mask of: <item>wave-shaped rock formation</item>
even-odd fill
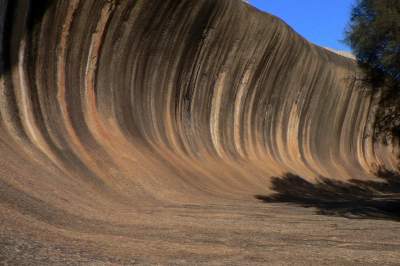
[[[393,147],[374,144],[370,135],[375,101],[364,91],[358,89],[352,77],[357,70],[353,61],[311,44],[277,18],[261,12],[239,0],[149,0],[109,1],[87,0],[54,1],[0,0],[0,205],[2,239],[8,258],[22,259],[11,246],[18,244],[38,262],[49,262],[50,258],[63,258],[78,262],[87,262],[89,254],[96,254],[95,261],[119,263],[112,258],[134,255],[159,254],[160,250],[173,257],[190,253],[234,256],[238,249],[215,242],[210,250],[208,243],[194,240],[203,230],[217,237],[229,225],[218,224],[219,219],[243,219],[238,206],[251,206],[258,203],[254,195],[270,193],[270,177],[291,173],[312,181],[321,176],[335,180],[370,179],[379,167],[393,169],[397,166]],[[245,226],[250,233],[261,229],[253,222]],[[220,206],[230,206],[230,212],[219,215]]]

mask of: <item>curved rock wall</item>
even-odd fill
[[[46,222],[52,220],[40,211],[44,205],[54,217],[63,216],[66,209],[69,213],[100,216],[97,210],[110,210],[118,204],[136,207],[175,202],[214,202],[218,200],[251,198],[256,194],[268,191],[269,177],[290,172],[312,180],[320,176],[343,180],[351,178],[368,179],[381,165],[391,170],[396,163],[391,146],[376,146],[368,136],[373,110],[371,97],[356,87],[352,78],[357,69],[353,61],[309,43],[278,18],[263,13],[238,0],[162,0],[100,1],[96,0],[46,1],[41,6],[33,1],[1,0],[0,5],[0,95],[0,164],[1,202]]]

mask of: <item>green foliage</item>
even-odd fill
[[[400,0],[359,0],[353,10],[346,40],[352,48],[362,69],[366,72],[368,82],[376,89],[383,87],[388,87],[392,89],[400,89],[400,79]]]
[[[400,137],[400,0],[359,0],[352,12],[351,19],[348,30],[346,34],[346,41],[351,46],[356,57],[359,65],[364,72],[364,76],[363,80],[373,92],[379,93],[381,98],[376,116],[375,127],[375,136],[380,135],[387,137]]]

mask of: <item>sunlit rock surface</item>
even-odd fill
[[[380,168],[394,170],[397,164],[394,147],[373,144],[370,134],[373,117],[373,99],[364,91],[357,88],[353,78],[357,70],[355,62],[309,43],[278,18],[261,12],[239,0],[157,0],[103,1],[93,0],[47,1],[0,0],[0,246],[0,260],[42,264],[71,263],[205,263],[211,261],[230,264],[249,262],[258,263],[312,259],[312,247],[293,258],[302,248],[296,237],[284,240],[280,234],[288,222],[310,215],[310,209],[303,212],[266,205],[253,197],[273,193],[271,177],[291,173],[313,182],[322,177],[343,182],[351,179],[372,180]],[[323,234],[330,218],[350,228],[345,218],[324,217],[319,224],[292,229],[299,233]],[[315,246],[327,260],[336,260],[324,243]],[[386,241],[393,229],[375,236],[374,242]],[[396,261],[396,245],[386,255]],[[363,235],[352,235],[353,239],[362,240]],[[366,254],[354,252],[361,258],[369,258]],[[364,222],[365,231],[374,226]],[[285,247],[293,252],[282,253]]]

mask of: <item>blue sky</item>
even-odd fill
[[[342,42],[347,24],[350,18],[351,9],[357,0],[270,0],[250,0],[250,3],[257,8],[279,17],[283,20],[308,40],[321,46],[350,52],[350,48]]]

